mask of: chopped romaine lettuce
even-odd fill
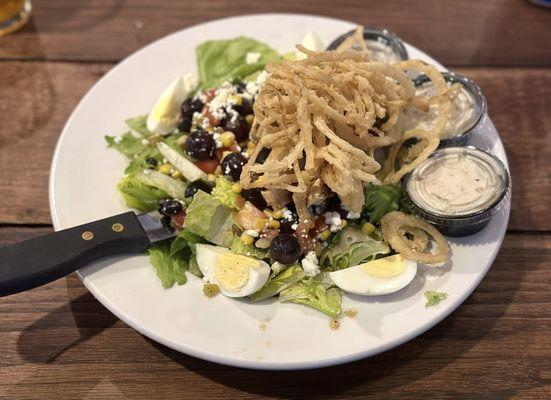
[[[260,301],[274,296],[298,282],[305,277],[303,269],[297,265],[292,265],[275,275],[273,272],[266,284],[258,291],[249,296],[252,302]]]
[[[390,249],[388,245],[382,241],[376,240],[355,227],[349,226],[344,229],[340,232],[332,239],[327,248],[324,249],[320,257],[320,264],[327,270],[334,271],[357,265],[365,261],[369,261],[382,254],[386,254],[390,253]]]
[[[196,245],[199,243],[206,243],[206,241],[201,237],[188,230],[184,229],[175,237],[171,244],[170,251],[170,257],[177,256],[189,261],[188,268],[190,272],[199,277],[203,276],[197,265],[196,256]]]
[[[118,183],[117,188],[122,195],[127,205],[132,208],[145,212],[153,211],[158,208],[158,204],[160,200],[170,197],[166,192],[154,186],[149,185],[140,179],[141,175],[135,174],[130,174],[126,176]]]
[[[146,123],[147,119],[147,115],[144,115],[133,118],[130,118],[125,120],[125,122],[129,128],[130,128],[136,132],[144,136],[150,136],[151,132],[147,129]]]
[[[194,196],[193,200],[186,210],[185,228],[211,242],[220,246],[229,248],[231,244],[233,236],[232,228],[233,222],[232,210],[224,205],[216,198],[202,191],[198,191]]]
[[[279,297],[280,301],[288,301],[306,305],[324,313],[333,318],[337,318],[341,313],[342,293],[339,288],[333,287],[329,288],[323,277],[319,279],[315,278],[300,282],[280,292]]]
[[[259,70],[263,69],[268,62],[279,59],[278,53],[267,45],[250,38],[244,37],[239,37],[229,40],[213,40],[204,42],[196,48],[197,60],[201,89],[215,88],[225,81],[232,81],[243,78]],[[246,64],[246,57],[248,52],[259,53],[260,57],[256,63]]]
[[[185,197],[185,193],[186,185],[181,181],[177,179],[172,178],[160,172],[153,170],[146,170],[144,171],[139,171],[134,173],[134,176],[140,180],[147,185],[155,187],[167,193],[171,197],[177,199],[182,199]]]
[[[379,185],[369,184],[365,189],[365,201],[362,213],[362,216],[373,223],[379,223],[380,219],[386,214],[392,211],[396,211],[400,209],[402,194],[401,188],[395,185]]]
[[[177,170],[189,181],[192,182],[196,180],[205,179],[207,178],[207,174],[200,169],[191,161],[184,156],[175,146],[170,143],[160,142],[157,146],[158,150],[174,167]]]
[[[245,243],[241,240],[239,236],[234,235],[232,240],[230,249],[233,253],[247,256],[252,257],[259,259],[265,259],[269,258],[269,249],[260,249],[253,245],[249,245]]]
[[[154,267],[157,275],[161,281],[164,288],[170,288],[176,283],[179,285],[186,283],[187,279],[185,273],[187,267],[185,259],[177,255],[173,256],[170,255],[170,243],[164,242],[153,245],[153,246],[148,249],[151,263]]]
[[[118,138],[111,136],[105,136],[105,140],[107,141],[108,147],[115,149],[128,158],[132,158],[136,155],[144,151],[146,147],[142,142],[142,138],[136,136],[130,132],[126,132]]]
[[[427,300],[425,307],[430,307],[439,304],[442,300],[446,299],[448,295],[446,292],[430,291],[426,291],[424,294]]]
[[[234,209],[238,209],[237,204],[238,194],[232,189],[233,183],[229,180],[223,176],[219,176],[216,180],[215,185],[211,193],[211,195],[217,198],[220,202],[226,206]]]

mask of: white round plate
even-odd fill
[[[421,269],[413,282],[405,289],[392,295],[376,297],[343,296],[343,309],[357,309],[356,318],[343,317],[339,330],[330,330],[328,317],[304,306],[267,301],[255,304],[219,296],[209,300],[202,294],[202,280],[190,275],[187,284],[166,290],[162,287],[145,255],[113,257],[78,270],[84,283],[97,299],[119,318],[144,335],[171,348],[196,357],[223,364],[260,369],[307,369],[343,363],[367,357],[399,345],[431,328],[461,304],[479,283],[491,265],[501,244],[507,225],[509,210],[508,205],[484,230],[473,236],[450,240],[453,255],[448,266],[442,269]],[[263,41],[281,52],[288,52],[310,31],[317,32],[326,44],[339,35],[353,28],[353,23],[327,18],[303,15],[267,14],[217,20],[177,32],[153,43],[133,54],[111,70],[86,94],[69,119],[58,142],[51,170],[50,187],[50,204],[54,228],[59,230],[126,211],[115,188],[127,162],[117,152],[106,148],[104,135],[125,132],[124,118],[146,114],[159,94],[175,76],[196,71],[195,47],[205,40],[231,38],[242,34]],[[506,162],[503,146],[490,119],[486,118],[481,128],[478,146],[486,148]],[[446,291],[450,296],[436,307],[425,308],[424,291],[432,289]],[[414,47],[407,45],[410,57],[422,59],[443,68],[440,64]]]

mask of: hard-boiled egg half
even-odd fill
[[[178,125],[180,117],[180,108],[183,102],[195,89],[197,85],[197,78],[190,73],[183,77],[178,77],[173,80],[163,92],[149,113],[147,119],[147,126],[148,130],[154,133],[167,134],[175,130]]]
[[[196,257],[198,266],[204,276],[212,283],[216,283],[219,286],[221,293],[229,297],[244,297],[252,294],[262,288],[267,281],[270,273],[270,267],[266,262],[250,257],[233,253],[228,249],[217,246],[202,244],[197,244],[196,249]]]
[[[331,280],[340,288],[346,292],[361,295],[381,295],[393,293],[407,286],[415,277],[417,270],[417,263],[405,258],[402,254],[397,254],[392,256],[386,257],[330,273]]]

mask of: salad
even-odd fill
[[[117,136],[106,136],[107,145],[123,154],[129,161],[117,188],[128,207],[144,212],[158,212],[163,224],[177,232],[175,238],[149,248],[149,257],[163,288],[185,284],[190,275],[203,279],[205,296],[247,297],[252,303],[272,298],[309,306],[337,320],[342,314],[342,292],[379,296],[401,290],[415,278],[419,263],[438,265],[448,260],[448,243],[433,226],[411,214],[412,205],[403,188],[402,177],[423,161],[438,147],[438,133],[446,124],[454,88],[439,83],[441,78],[435,68],[415,61],[397,63],[369,62],[369,52],[348,40],[336,51],[326,51],[316,36],[310,33],[296,51],[282,55],[267,45],[247,37],[204,42],[196,48],[198,76],[190,74],[175,78],[147,114],[125,120],[129,131]],[[407,107],[428,111],[438,118],[431,130],[410,129],[404,133],[403,116]],[[430,98],[416,95],[405,70],[417,69],[436,83]],[[431,299],[446,298],[433,294]]]

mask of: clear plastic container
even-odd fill
[[[485,151],[472,147],[447,147],[437,151],[406,176],[404,183],[405,190],[411,202],[413,213],[431,223],[444,234],[450,236],[464,236],[472,234],[484,228],[490,220],[502,207],[510,193],[510,179],[508,171],[502,162],[495,156]]]
[[[374,61],[392,62],[396,62],[409,59],[408,53],[401,39],[392,33],[385,29],[380,29],[365,27],[364,30],[364,39],[370,55]],[[352,30],[338,37],[328,46],[327,50],[335,50],[348,37],[354,34],[355,30]]]
[[[440,143],[440,147],[467,145],[473,133],[487,111],[487,102],[479,86],[472,80],[464,76],[451,72],[442,72],[442,75],[449,85],[460,83],[465,91],[462,95],[467,96],[471,99],[473,108],[472,115],[467,124],[463,124],[460,130],[454,135],[448,138],[441,138]],[[430,79],[425,75],[421,75],[414,79],[414,83],[417,88],[420,88],[424,85],[430,85]]]

